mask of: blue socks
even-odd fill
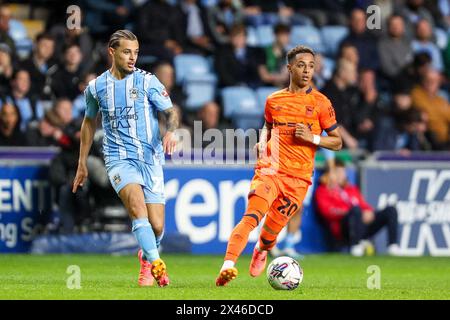
[[[143,251],[143,255],[145,259],[151,263],[159,258],[159,253],[157,247],[155,236],[154,232],[147,218],[140,219],[136,219],[132,221],[132,231],[136,238],[140,246]]]

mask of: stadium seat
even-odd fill
[[[206,75],[211,73],[210,65],[207,59],[201,55],[191,54],[179,54],[174,59],[174,65],[176,72],[176,82],[180,84],[184,82],[187,76],[195,75],[193,76],[202,75]]]
[[[325,47],[325,55],[333,57],[338,53],[339,46],[341,42],[348,34],[348,28],[344,26],[322,26],[321,31],[322,41]]]
[[[262,124],[263,120],[264,107],[259,107],[256,97],[255,92],[251,89],[247,87],[229,87],[222,89],[222,93],[224,112],[224,116],[231,119],[233,124],[236,128],[240,128],[246,130],[250,128],[260,128]]]
[[[449,36],[450,38],[450,33],[446,34],[448,33],[444,30],[440,28],[435,28],[435,31],[436,43],[440,50],[445,50],[447,46],[448,40]]]
[[[323,57],[322,60],[323,75],[326,80],[327,78],[327,80],[331,78],[333,74],[335,66],[335,60],[332,59],[327,57]]]
[[[270,45],[274,42],[275,36],[273,30],[273,26],[271,25],[261,25],[256,28],[256,32],[257,36],[258,46],[265,47]]]
[[[206,103],[214,100],[215,96],[215,86],[217,81],[217,77],[213,74],[208,74],[204,75],[192,75],[188,76],[184,82],[183,89],[187,96],[186,103],[186,109],[190,111],[195,111],[202,107]]]
[[[247,45],[250,46],[254,47],[259,46],[258,37],[256,30],[254,27],[252,27],[250,26],[246,28],[247,36]]]
[[[17,52],[20,58],[27,58],[30,53],[32,49],[33,44],[32,40],[28,36],[28,32],[26,26],[20,21],[15,19],[11,19],[9,23],[10,27],[9,34],[14,41],[16,46]]]
[[[322,43],[322,39],[319,31],[316,27],[312,26],[293,26],[291,32],[291,43],[293,46],[300,45],[305,45],[311,47],[315,51],[322,54],[325,50],[324,44]]]
[[[450,102],[450,94],[445,90],[439,90],[438,95],[444,98],[449,102]]]
[[[218,4],[218,0],[202,0],[200,1],[203,6],[208,7],[212,7],[217,5]]]
[[[19,20],[14,19],[10,19],[9,24],[9,32],[8,32],[11,38],[15,41],[19,39],[23,39],[28,37],[27,29],[26,28],[24,24]]]
[[[277,87],[273,87],[267,86],[269,87],[260,87],[256,89],[256,94],[258,106],[260,109],[261,107],[263,111],[264,110],[267,97],[274,92],[279,90],[279,88]]]

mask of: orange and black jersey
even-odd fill
[[[309,181],[311,180],[314,164],[314,159],[316,148],[314,144],[301,141],[295,137],[295,128],[297,123],[302,123],[310,129],[313,134],[320,135],[324,129],[327,132],[334,130],[337,126],[334,109],[331,104],[330,100],[320,92],[312,88],[308,89],[305,93],[291,93],[287,88],[273,93],[266,99],[265,114],[265,118],[266,122],[272,125],[271,136],[267,146],[267,153],[258,162],[256,168],[270,168],[283,173]]]

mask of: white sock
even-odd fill
[[[229,260],[225,260],[221,269],[222,270],[232,268],[236,265],[235,264],[233,261]]]

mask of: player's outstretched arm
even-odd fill
[[[269,141],[271,136],[271,134],[272,124],[271,124],[266,121],[265,122],[261,131],[259,141],[255,146],[256,151],[257,153],[257,157],[260,158],[265,152],[267,145],[267,141]]]
[[[341,150],[342,146],[342,139],[339,131],[339,127],[331,131],[327,132],[328,136],[323,136],[313,135],[309,129],[303,124],[297,124],[296,127],[295,135],[297,139],[317,145],[321,147],[335,151]]]
[[[163,138],[163,147],[164,153],[171,155],[175,150],[176,145],[177,143],[177,139],[175,135],[175,130],[178,128],[179,124],[178,114],[174,107],[172,107],[165,110],[164,109],[164,113],[166,117],[166,133]]]
[[[75,193],[80,185],[82,187],[87,178],[88,174],[87,163],[87,159],[93,140],[96,129],[96,118],[85,117],[82,123],[81,129],[80,146],[80,152],[77,171],[74,179],[73,184],[72,192]]]

